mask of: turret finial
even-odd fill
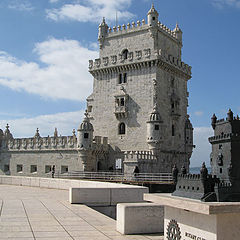
[[[35,136],[33,137],[40,138],[39,129],[38,127],[36,130]]]
[[[55,139],[56,138],[58,137],[58,133],[57,128],[55,128],[54,135]]]

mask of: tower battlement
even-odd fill
[[[139,21],[125,24],[111,27],[109,27],[107,31],[107,36],[106,34],[105,38],[109,38],[118,36],[124,34],[130,34],[135,32],[147,30],[152,27],[150,27],[146,22],[144,18],[142,21]],[[157,28],[157,30],[161,32],[173,40],[179,42],[179,41],[177,37],[176,31],[172,30],[165,25],[158,21]]]
[[[142,50],[140,49],[134,52],[129,52],[128,54],[128,58],[126,59],[125,60],[122,54],[116,55],[107,56],[102,58],[95,59],[95,61],[91,60],[89,60],[89,71],[92,73],[98,70],[99,69],[103,70],[111,67],[122,66],[123,66],[123,70],[129,67],[127,66],[131,64],[142,63],[144,67],[144,65],[143,61],[146,63],[150,61],[157,60],[162,61],[158,63],[161,64],[167,64],[183,72],[189,76],[190,79],[191,75],[191,69],[192,67],[185,63],[181,61],[182,60],[169,54],[165,51],[161,49],[151,52],[150,48]],[[118,70],[121,71],[121,69]]]

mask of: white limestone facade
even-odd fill
[[[188,168],[193,146],[192,127],[187,113],[188,99],[187,83],[191,76],[191,67],[182,62],[181,56],[182,42],[182,32],[178,26],[172,31],[158,21],[158,14],[153,5],[148,14],[148,20],[110,28],[104,20],[99,26],[99,38],[100,53],[98,59],[89,61],[89,70],[94,79],[93,92],[87,99],[89,116],[94,128],[94,134],[98,136],[107,136],[110,145],[114,151],[110,157],[112,161],[120,157],[124,164],[124,171],[129,173],[138,168],[140,172],[169,172],[175,163],[179,168],[183,165]]]

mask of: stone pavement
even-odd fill
[[[64,190],[60,190],[19,186],[5,185],[0,185],[0,239],[37,240],[90,240],[94,239],[101,240],[129,240],[127,239],[145,240],[149,239],[156,240],[163,240],[163,236],[159,235],[122,235],[116,231],[116,221],[84,205],[71,205],[68,201],[68,191]]]

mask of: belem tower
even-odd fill
[[[145,173],[152,173],[171,172],[173,164],[180,168],[184,166],[188,170],[193,147],[193,128],[187,112],[189,95],[187,87],[188,81],[191,77],[191,67],[182,61],[182,32],[178,25],[172,30],[159,22],[159,15],[153,5],[147,14],[147,21],[143,20],[109,28],[104,18],[99,27],[98,37],[99,45],[99,59],[89,60],[89,71],[93,77],[93,92],[87,99],[87,109],[83,121],[75,133],[74,129],[72,136],[59,136],[56,128],[53,136],[42,137],[38,129],[32,138],[14,138],[7,124],[6,131],[0,130],[0,174],[21,175],[49,176],[53,165],[56,172],[63,173],[75,171],[107,171],[118,170],[128,174],[136,172]]]

